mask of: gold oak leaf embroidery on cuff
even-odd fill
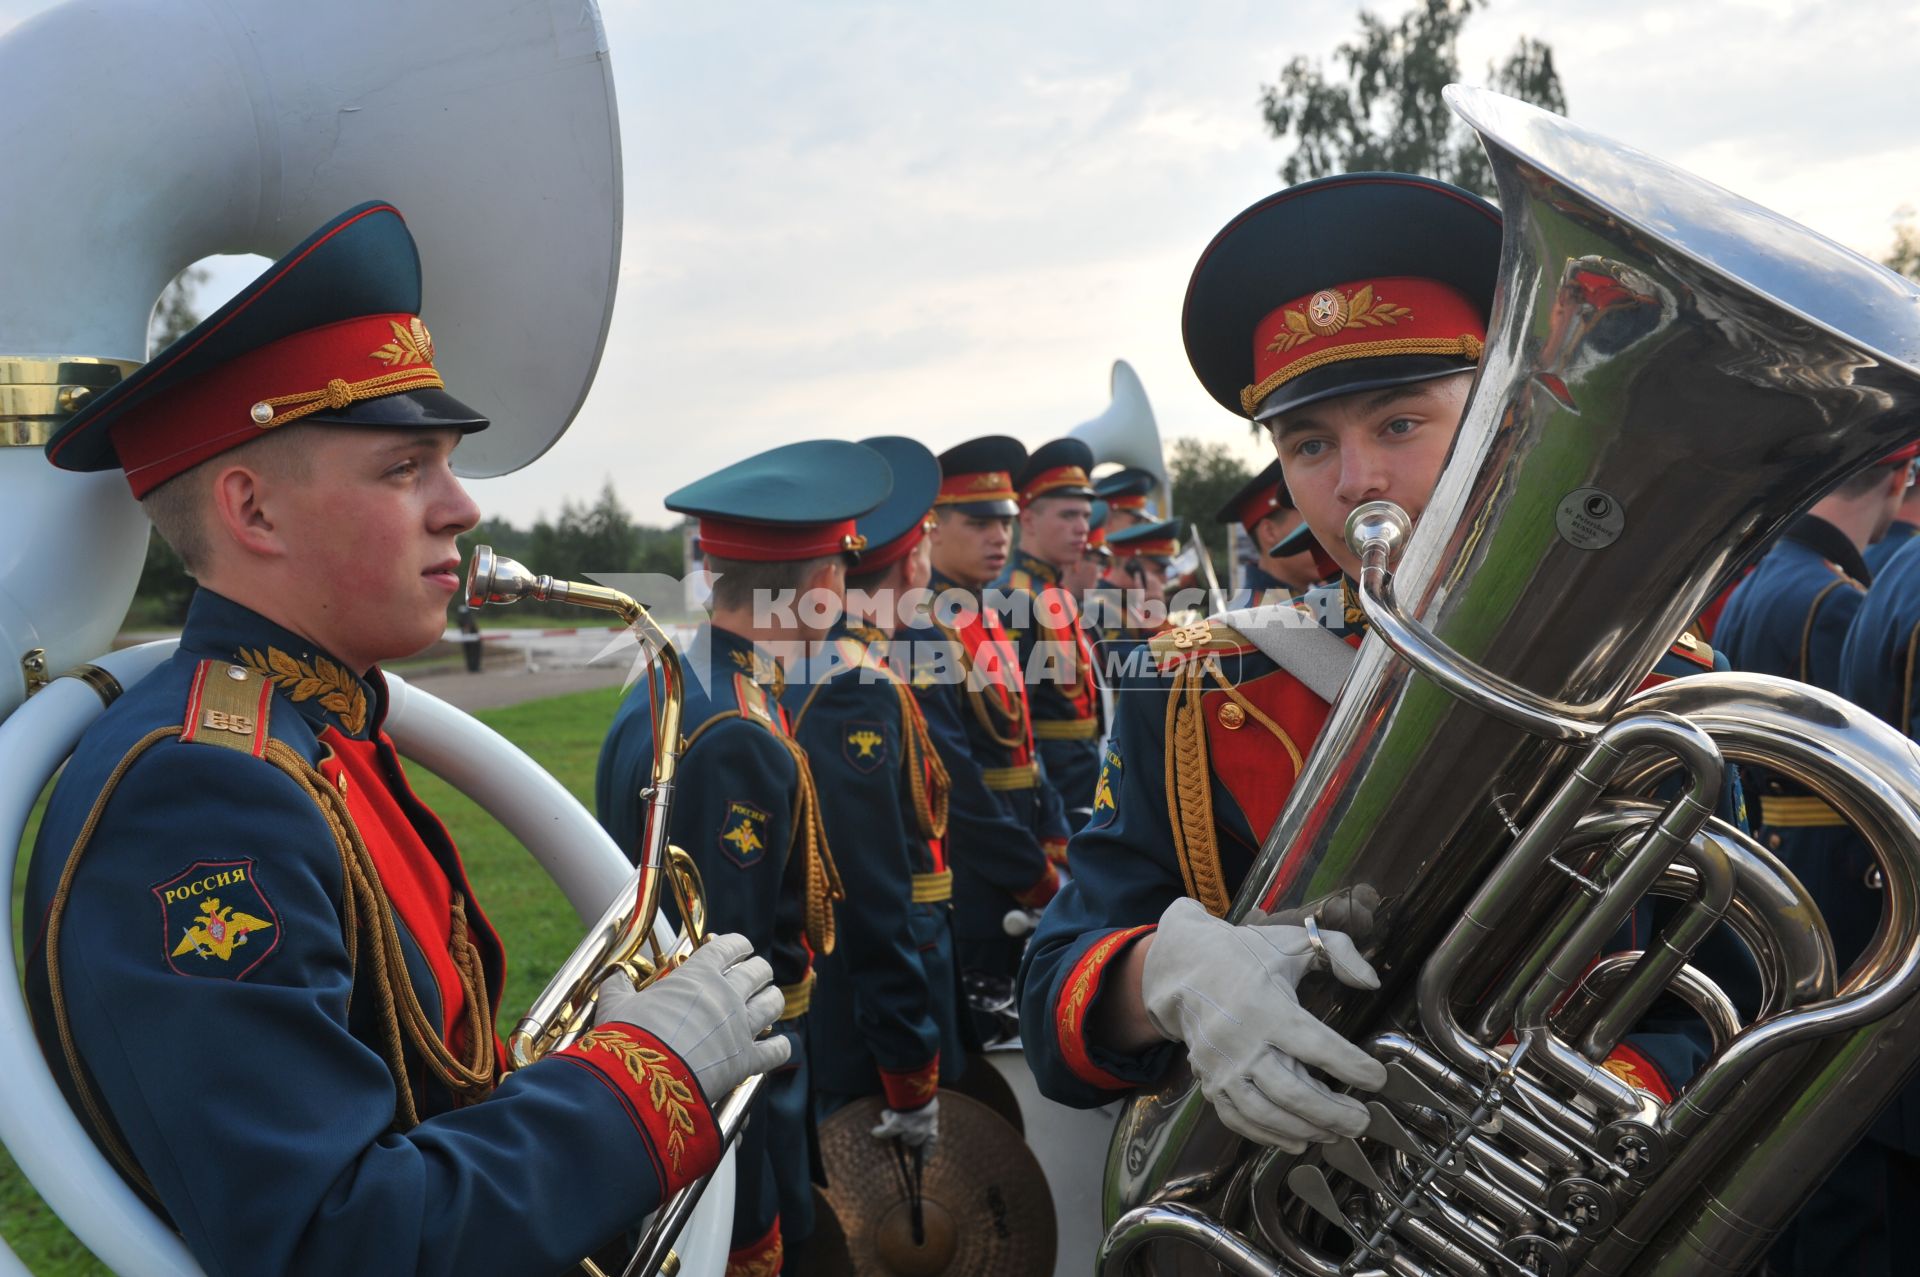
[[[606,1050],[618,1058],[633,1079],[646,1087],[654,1110],[665,1117],[669,1131],[666,1150],[675,1172],[679,1172],[686,1139],[696,1131],[690,1110],[694,1097],[689,1087],[675,1076],[664,1053],[643,1046],[616,1030],[596,1029],[585,1034],[577,1041],[580,1048]]]

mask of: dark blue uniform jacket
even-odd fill
[[[813,955],[828,947],[835,890],[829,852],[819,835],[814,790],[804,753],[794,748],[781,698],[785,675],[749,639],[710,624],[701,626],[683,656],[682,742],[670,815],[669,839],[692,855],[703,877],[709,931],[742,933],[769,962],[787,1003],[777,1030],[789,1036],[793,1056],[761,1089],[739,1147],[733,1246],[736,1259],[762,1258],[811,1232],[811,1192],[808,1165],[808,1089],[804,1018],[813,992]],[[632,857],[640,854],[647,805],[638,795],[651,783],[654,754],[651,683],[643,678],[623,700],[603,745],[596,778],[596,808],[601,823]]]
[[[838,627],[800,681],[789,681],[783,698],[820,790],[824,822],[846,894],[840,909],[835,953],[816,958],[818,981],[807,1023],[816,1090],[841,1101],[883,1092],[894,1109],[918,1108],[931,1098],[942,1077],[956,1078],[965,1060],[959,1038],[951,927],[952,874],[946,870],[940,844],[946,805],[946,774],[931,749],[921,712],[903,677],[887,665],[887,640],[879,631]]]
[[[1020,975],[1022,1045],[1043,1093],[1063,1103],[1089,1108],[1158,1081],[1181,1048],[1169,1042],[1129,1057],[1103,1049],[1085,1029],[1107,988],[1106,972],[1134,939],[1151,931],[1167,905],[1185,893],[1223,914],[1281,809],[1330,707],[1258,650],[1215,625],[1194,650],[1211,649],[1226,688],[1208,679],[1197,688],[1208,770],[1206,802],[1180,798],[1190,818],[1211,819],[1215,858],[1176,852],[1177,815],[1167,781],[1166,730],[1172,685],[1153,657],[1167,657],[1169,636],[1140,651],[1145,660],[1118,690],[1115,727],[1106,751],[1092,820],[1069,845],[1071,878],[1044,916]],[[1691,1027],[1647,1024],[1621,1054],[1616,1071],[1654,1070],[1656,1093],[1666,1078],[1685,1079],[1704,1057],[1705,1034]],[[1667,656],[1657,673],[1665,676],[1704,669],[1705,655]],[[1350,608],[1334,630],[1356,644],[1365,621]],[[1731,816],[1738,791],[1725,800]]]
[[[491,1067],[471,1086],[430,1062],[442,1052],[465,1064],[487,1061],[505,960],[442,826],[409,789],[384,734],[385,686],[377,670],[361,678],[306,641],[229,600],[203,590],[194,598],[179,653],[115,703],[86,733],[50,798],[29,871],[27,989],[48,1058],[96,1136],[167,1215],[210,1274],[554,1273],[653,1209],[667,1191],[712,1168],[720,1154],[707,1105],[681,1062],[649,1035],[615,1029],[494,1083]]]
[[[1853,623],[1842,652],[1839,693],[1917,740],[1916,661],[1920,661],[1920,538],[1908,537],[1877,576]],[[1885,893],[1863,845],[1858,845],[1858,854],[1827,876],[1828,888],[1816,898],[1826,916],[1843,965],[1867,945],[1878,923]],[[1920,1095],[1911,1083],[1873,1127],[1868,1137],[1910,1155],[1920,1155]]]
[[[1006,599],[1003,622],[1025,672],[1036,747],[1048,785],[1058,794],[1071,829],[1089,813],[1099,768],[1100,711],[1091,650],[1081,633],[1079,606],[1060,585],[1056,568],[1032,555],[1021,551],[993,585]]]
[[[1057,874],[1048,856],[1048,844],[1064,847],[1068,831],[1058,798],[1036,775],[1025,721],[1026,709],[1015,655],[1001,638],[1012,684],[1002,690],[984,684],[981,665],[958,631],[929,616],[896,632],[894,662],[905,660],[934,745],[951,783],[947,854],[954,876],[955,928],[963,968],[985,970],[1010,980],[1016,970],[1020,945],[1006,937],[1002,920],[1011,909],[1045,904],[1057,887]],[[936,573],[930,586],[936,594],[963,588]]]

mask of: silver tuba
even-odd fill
[[[1384,987],[1370,994],[1309,980],[1302,1000],[1389,1066],[1367,1135],[1294,1155],[1249,1147],[1224,1129],[1188,1079],[1131,1101],[1110,1148],[1102,1270],[1260,1274],[1684,1274],[1746,1271],[1920,1060],[1920,749],[1867,713],[1805,685],[1757,676],[1705,675],[1634,691],[1722,581],[1840,478],[1920,434],[1920,289],[1803,228],[1661,162],[1497,94],[1451,87],[1448,103],[1481,134],[1499,183],[1506,233],[1491,336],[1453,453],[1416,533],[1392,506],[1363,507],[1349,524],[1372,634],[1229,916],[1303,905],[1345,885],[1372,884],[1385,900],[1369,948]],[[1886,876],[1885,915],[1869,951],[1844,973],[1808,894],[1767,850],[1710,816],[1728,762],[1756,762],[1804,782],[1862,831]],[[1657,997],[1679,997],[1713,1034],[1713,1056],[1668,1104],[1599,1067]],[[1738,935],[1760,970],[1760,1006],[1746,1015],[1689,957],[1717,925]],[[1666,930],[1643,951],[1608,953],[1610,937],[1646,895],[1679,901]]]

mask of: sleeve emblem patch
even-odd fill
[[[1103,827],[1112,821],[1118,810],[1113,786],[1121,779],[1123,768],[1121,757],[1115,749],[1108,747],[1105,752],[1102,769],[1095,790],[1092,818],[1088,827],[1095,828]]]
[[[850,765],[862,773],[870,774],[887,761],[886,739],[878,723],[867,721],[856,721],[848,724],[843,733],[843,754]]]
[[[722,852],[736,864],[744,868],[757,863],[764,854],[767,840],[768,813],[750,804],[730,800],[719,836]]]
[[[151,888],[162,909],[164,948],[168,965],[178,974],[230,980],[241,980],[276,950],[280,940],[279,916],[256,882],[254,860],[197,861],[173,878]]]

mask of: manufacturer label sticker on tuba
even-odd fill
[[[1610,494],[1600,489],[1588,487],[1574,490],[1559,503],[1556,512],[1556,525],[1560,538],[1577,549],[1588,550],[1602,549],[1614,543],[1624,530],[1624,512],[1619,501]]]

